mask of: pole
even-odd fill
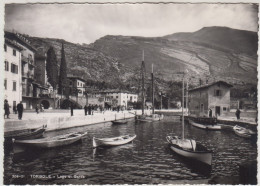
[[[182,140],[184,140],[184,73],[183,75],[182,90]]]
[[[160,108],[162,111],[162,91],[161,94],[161,103]]]
[[[143,52],[143,57],[141,69],[142,73],[142,115],[144,115],[145,100],[144,85],[144,80],[145,76],[144,75],[145,70],[144,55],[144,50]]]
[[[188,116],[188,81],[187,79],[186,90],[186,112]]]
[[[152,114],[154,114],[154,82],[153,69],[153,63],[152,66],[152,71],[151,75],[152,83]]]

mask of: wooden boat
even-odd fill
[[[210,125],[204,124],[200,124],[195,122],[191,120],[189,120],[189,122],[192,126],[197,127],[202,129],[211,130],[221,130],[221,125],[215,124],[211,124],[213,125],[209,124]]]
[[[116,146],[126,144],[132,141],[136,138],[136,135],[125,135],[123,136],[116,137],[110,138],[97,138],[93,137],[93,148],[95,148],[99,146]]]
[[[128,121],[124,119],[122,120],[117,120],[111,121],[113,125],[114,124],[127,124]]]
[[[185,139],[184,134],[184,111],[182,106],[182,138],[180,138],[176,136],[166,136],[166,139],[170,145],[171,150],[180,155],[187,158],[198,161],[211,166],[212,158],[212,152],[202,145],[198,143],[195,142],[197,141],[190,139]],[[182,103],[184,103],[184,73],[183,76],[182,95]]]
[[[207,148],[200,144],[195,142],[195,140],[185,139],[183,140],[176,136],[167,136],[166,138],[169,144],[171,149],[178,154],[187,158],[196,160],[204,163],[208,165],[211,165],[212,159],[212,151],[208,150],[207,149]]]
[[[34,148],[43,149],[58,147],[68,145],[76,142],[80,140],[86,135],[87,135],[87,132],[83,133],[79,132],[73,132],[75,133],[70,133],[68,134],[45,138],[29,140],[13,140],[14,146],[14,152],[24,151],[25,150]]]
[[[250,138],[257,133],[255,133],[255,132],[249,129],[243,128],[245,127],[241,127],[237,125],[233,127],[233,130],[235,133],[236,134],[239,136],[246,138]]]
[[[10,141],[11,143],[12,139],[20,140],[35,139],[43,137],[43,135],[47,127],[47,125],[43,125],[45,126],[42,126],[38,128],[32,129],[28,129],[16,131],[9,132],[5,132],[4,135],[6,141]]]

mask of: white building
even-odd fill
[[[22,92],[22,100],[25,107],[25,109],[32,109],[35,101],[35,95],[34,97],[35,92],[34,85],[33,86],[34,78],[35,58],[35,54],[36,50],[30,43],[27,39],[20,34],[11,32],[5,31],[5,37],[10,40],[14,43],[21,47],[22,47],[21,55],[20,60],[21,58],[21,70],[20,68],[22,79]]]
[[[79,97],[85,97],[85,80],[79,77],[68,77],[69,81],[69,86],[73,89],[75,90],[71,92],[75,92],[73,94],[71,94]],[[77,92],[74,91],[77,90]]]
[[[22,96],[21,75],[21,51],[24,49],[18,45],[14,42],[6,38],[5,39],[4,49],[5,53],[5,62],[4,60],[5,66],[4,86],[5,92],[5,99],[7,99],[10,107],[13,108],[14,104],[16,106],[21,100],[22,102]]]
[[[137,102],[138,96],[137,94],[130,93],[126,91],[114,90],[107,90],[109,91],[105,91],[93,93],[94,96],[97,97],[103,97],[105,98],[105,102],[111,104],[113,103],[109,103],[114,101],[112,100],[116,100],[117,104],[117,106],[125,106],[127,109],[128,103],[129,102]]]

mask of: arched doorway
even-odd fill
[[[45,100],[41,101],[42,106],[43,104],[44,109],[48,109],[50,106],[50,105],[49,101]]]

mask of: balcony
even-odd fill
[[[28,63],[29,62],[29,58],[22,55],[21,57],[23,62]]]
[[[34,80],[34,76],[33,72],[29,71],[27,72],[22,72],[22,78],[27,78],[33,80]]]

